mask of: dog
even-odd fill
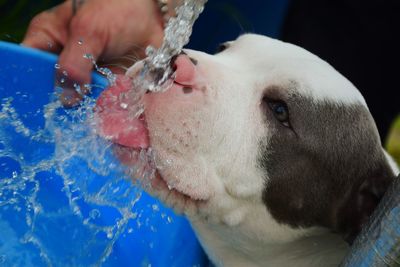
[[[211,261],[217,266],[337,266],[341,262],[349,247],[376,206],[389,185],[399,172],[398,167],[382,147],[376,126],[364,99],[355,86],[322,59],[299,47],[260,35],[244,34],[234,41],[223,44],[219,52],[213,55],[187,49],[174,60],[175,75],[173,86],[165,92],[147,94],[143,97],[144,117],[121,122],[126,115],[122,109],[112,120],[103,114],[104,125],[108,125],[108,133],[115,131],[112,140],[121,147],[132,149],[146,149],[150,147],[154,150],[157,172],[148,191],[178,212],[186,214]],[[130,86],[129,78],[106,93],[114,96]],[[126,77],[134,77],[140,68],[139,62],[127,71]],[[102,95],[99,106],[107,102]]]

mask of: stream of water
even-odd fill
[[[180,53],[183,47],[187,44],[192,33],[192,29],[195,22],[203,10],[207,0],[185,0],[182,5],[176,8],[176,17],[171,17],[165,27],[163,44],[157,49],[151,46],[147,47],[146,52],[147,57],[144,59],[141,71],[137,72],[137,76],[133,78],[132,90],[127,95],[133,100],[131,106],[127,107],[133,117],[137,117],[143,112],[143,108],[141,104],[141,99],[147,90],[154,92],[162,92],[167,90],[172,86],[173,82],[174,72],[170,64],[172,58]]]

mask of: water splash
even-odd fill
[[[92,54],[88,53],[87,53],[83,55],[84,58],[90,60],[94,67],[96,71],[105,76],[109,82],[111,86],[114,85],[115,85],[116,80],[116,76],[110,69],[103,67],[99,67],[96,62]]]
[[[36,255],[40,255],[40,262],[53,266],[61,259],[74,266],[104,262],[110,254],[116,241],[127,228],[130,221],[137,219],[137,214],[132,209],[142,193],[137,187],[132,186],[130,178],[132,173],[145,176],[143,163],[139,162],[127,170],[114,158],[110,150],[111,144],[98,137],[93,129],[91,119],[95,103],[93,99],[87,98],[80,108],[73,110],[65,110],[58,101],[54,101],[44,107],[43,114],[46,119],[44,129],[33,131],[26,126],[13,105],[14,98],[7,98],[2,100],[0,114],[0,137],[2,148],[0,152],[0,165],[3,169],[0,181],[0,214],[7,218],[0,218],[0,223],[9,222],[9,232],[3,226],[0,241],[0,255],[9,249],[4,244],[9,244],[9,238],[19,240],[16,244],[30,244]],[[35,265],[36,258],[22,257],[14,263],[20,266]],[[61,240],[46,236],[46,232],[58,233]],[[78,245],[73,248],[60,247],[62,242]],[[73,242],[64,231],[76,232]],[[9,253],[2,257],[3,261],[18,254]],[[104,223],[110,215],[116,219],[112,222]],[[28,144],[31,150],[20,148]],[[102,233],[107,237],[106,241],[100,237]],[[32,155],[36,149],[41,155]],[[66,223],[65,227],[60,227],[59,223]],[[56,254],[53,246],[59,247]],[[11,237],[4,236],[7,232]],[[77,252],[76,247],[82,248]],[[8,263],[15,259],[11,258]],[[17,223],[13,224],[14,219]]]
[[[147,47],[146,52],[147,57],[141,62],[141,68],[133,79],[132,88],[126,95],[129,99],[129,105],[125,105],[123,109],[128,109],[132,117],[137,118],[143,113],[144,109],[142,98],[147,91],[156,92],[163,92],[167,90],[173,85],[174,73],[170,63],[173,57],[179,54],[188,42],[192,32],[193,25],[203,10],[207,0],[185,0],[183,4],[176,8],[177,17],[171,17],[167,23],[164,33],[164,39],[162,45],[158,50],[151,46]]]
[[[106,262],[113,249],[116,240],[124,234],[134,232],[132,220],[138,228],[147,223],[148,219],[142,220],[141,213],[133,209],[141,195],[140,187],[132,186],[131,177],[142,177],[141,181],[149,181],[154,175],[153,150],[131,151],[130,157],[135,160],[131,167],[122,166],[114,156],[113,151],[119,149],[97,135],[94,117],[95,99],[86,96],[78,108],[65,110],[58,100],[58,95],[53,93],[50,103],[33,114],[21,114],[18,110],[18,100],[11,97],[1,100],[0,121],[0,166],[2,170],[0,182],[0,266],[36,266],[40,265],[55,266],[98,266]],[[135,117],[144,111],[140,99],[147,89],[156,92],[166,90],[171,84],[172,70],[169,64],[172,57],[180,52],[183,46],[188,42],[193,24],[202,11],[205,0],[187,0],[177,11],[177,18],[173,18],[168,22],[165,33],[164,43],[160,49],[148,48],[142,71],[133,84],[134,90],[131,96],[137,99]],[[90,53],[83,56],[92,62],[96,70],[107,78],[111,85],[115,84],[116,77],[109,69],[98,66]],[[29,127],[27,120],[34,120],[40,116],[44,120],[43,126],[36,129]],[[164,212],[159,215],[171,224],[173,219]],[[150,207],[155,213],[161,210],[157,204]],[[64,83],[68,75],[65,71],[63,75]],[[55,64],[54,69],[60,69],[61,65]],[[151,225],[152,232],[156,232],[156,227]],[[64,244],[75,244],[72,248]],[[83,40],[79,40],[78,44],[83,45]],[[76,85],[75,89],[79,91],[80,87]],[[113,217],[113,221],[106,220]]]

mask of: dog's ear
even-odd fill
[[[363,226],[368,220],[370,216],[379,203],[384,194],[395,177],[388,172],[382,171],[378,171],[371,175],[363,179],[360,179],[358,183],[354,185],[352,189],[343,203],[337,215],[339,219],[337,222],[337,226],[336,230],[340,233],[349,244],[351,244],[360,232]]]

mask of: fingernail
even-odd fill
[[[77,106],[83,98],[83,96],[73,89],[69,88],[63,88],[63,90],[60,96],[60,100],[64,107],[69,108],[71,108]]]

